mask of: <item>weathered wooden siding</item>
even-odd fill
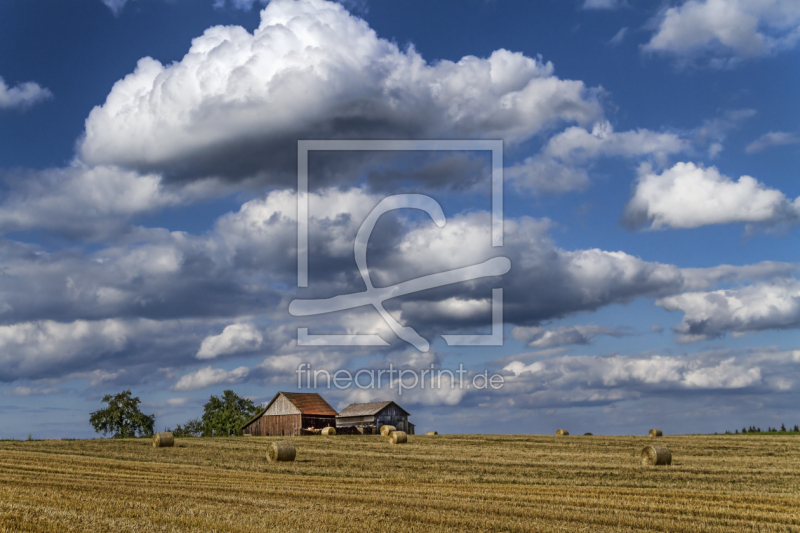
[[[297,415],[301,414],[301,411],[285,397],[281,393],[270,406],[264,415]]]
[[[264,415],[243,429],[244,433],[255,436],[294,436],[299,435],[299,429],[301,426],[301,415],[274,415],[272,416]]]
[[[389,404],[377,414],[375,426],[378,428],[384,425],[392,425],[398,429],[396,430],[408,432],[408,427],[407,423],[408,417],[396,404]]]

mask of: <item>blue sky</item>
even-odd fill
[[[796,424],[800,365],[800,289],[796,244],[800,194],[799,7],[792,0],[562,1],[471,0],[467,2],[275,0],[269,4],[244,0],[83,0],[72,2],[11,0],[0,5],[0,247],[0,437],[91,437],[88,416],[104,394],[130,388],[156,416],[159,429],[198,415],[206,398],[229,387],[260,402],[297,385],[293,370],[301,361],[322,369],[465,367],[471,372],[494,371],[507,378],[503,390],[493,391],[320,391],[338,409],[352,401],[397,398],[421,425],[444,431],[548,433],[563,426],[600,434],[640,433],[655,424],[668,432],[710,432],[752,425]],[[298,321],[287,312],[289,300],[363,290],[352,256],[352,241],[363,218],[383,196],[403,192],[427,193],[440,202],[449,221],[443,230],[416,214],[385,215],[374,232],[368,257],[377,286],[505,255],[513,264],[506,277],[404,297],[387,305],[392,315],[433,341],[425,354],[400,340],[367,308],[322,317],[308,325],[318,332],[378,332],[391,346],[372,349],[303,347],[296,344]],[[489,167],[484,153],[399,157],[321,154],[311,159],[311,284],[296,290],[295,210],[296,142],[301,139],[502,139],[505,153],[505,247],[493,250],[487,239]],[[490,288],[505,289],[505,344],[501,347],[448,348],[439,334],[488,330]]]

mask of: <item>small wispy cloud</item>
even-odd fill
[[[629,4],[624,0],[585,0],[582,6],[583,9],[602,9],[611,10],[618,9],[622,7],[625,7]]]
[[[607,43],[612,46],[617,46],[621,44],[624,40],[627,33],[628,29],[627,27],[622,27]]]
[[[26,82],[18,84],[14,87],[10,87],[5,83],[4,79],[0,76],[0,109],[27,108],[35,104],[53,97],[53,94],[47,89],[34,82]]]
[[[769,147],[794,144],[800,143],[800,137],[793,133],[787,132],[770,132],[763,135],[753,142],[748,145],[745,150],[748,154],[759,152]]]

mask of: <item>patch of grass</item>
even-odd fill
[[[739,439],[728,436],[668,436],[657,439],[673,451],[673,467],[642,468],[637,454],[654,440],[647,437],[464,436],[440,435],[435,437],[410,436],[408,444],[391,446],[381,436],[291,437],[298,451],[295,463],[267,463],[266,448],[276,437],[177,439],[175,448],[153,448],[147,439],[0,442],[0,531],[207,531],[230,532],[296,531],[573,531],[659,531],[664,532],[797,531],[800,527],[800,450],[793,436],[775,435],[775,439]]]

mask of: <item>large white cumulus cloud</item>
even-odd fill
[[[737,182],[722,174],[714,167],[706,168],[690,163],[679,163],[659,174],[648,167],[642,167],[633,195],[626,207],[625,219],[628,223],[636,227],[650,221],[652,229],[673,228],[692,228],[712,224],[724,224],[737,222],[771,224],[797,220],[800,215],[800,200],[790,200],[780,191],[768,187],[749,176],[741,176]]]
[[[800,38],[800,4],[795,0],[689,0],[682,5],[666,9],[660,17],[656,33],[644,47],[645,51],[667,53],[685,57],[709,52],[717,58],[711,63],[718,66],[729,65],[732,59],[759,56],[794,46]]]
[[[738,334],[763,330],[797,328],[800,324],[800,281],[792,278],[768,282],[758,283],[740,288],[707,292],[692,292],[658,299],[656,304],[670,311],[683,311],[684,315],[683,321],[675,328],[681,342],[691,342],[718,337],[727,332]]]
[[[263,10],[261,24],[252,35],[239,26],[213,27],[194,40],[188,54],[179,62],[166,66],[151,58],[142,58],[134,72],[115,84],[104,105],[94,109],[86,121],[85,136],[79,146],[80,157],[89,164],[110,164],[176,173],[232,173],[233,158],[240,158],[241,173],[257,173],[280,157],[267,149],[287,139],[375,135],[386,137],[500,137],[510,142],[522,141],[555,121],[588,122],[603,115],[595,94],[578,81],[562,80],[554,76],[552,64],[500,49],[486,59],[468,56],[456,63],[448,61],[429,64],[412,49],[401,51],[396,45],[378,37],[363,20],[349,14],[341,5],[323,0],[274,0]],[[220,158],[227,158],[227,167],[216,166]]]

